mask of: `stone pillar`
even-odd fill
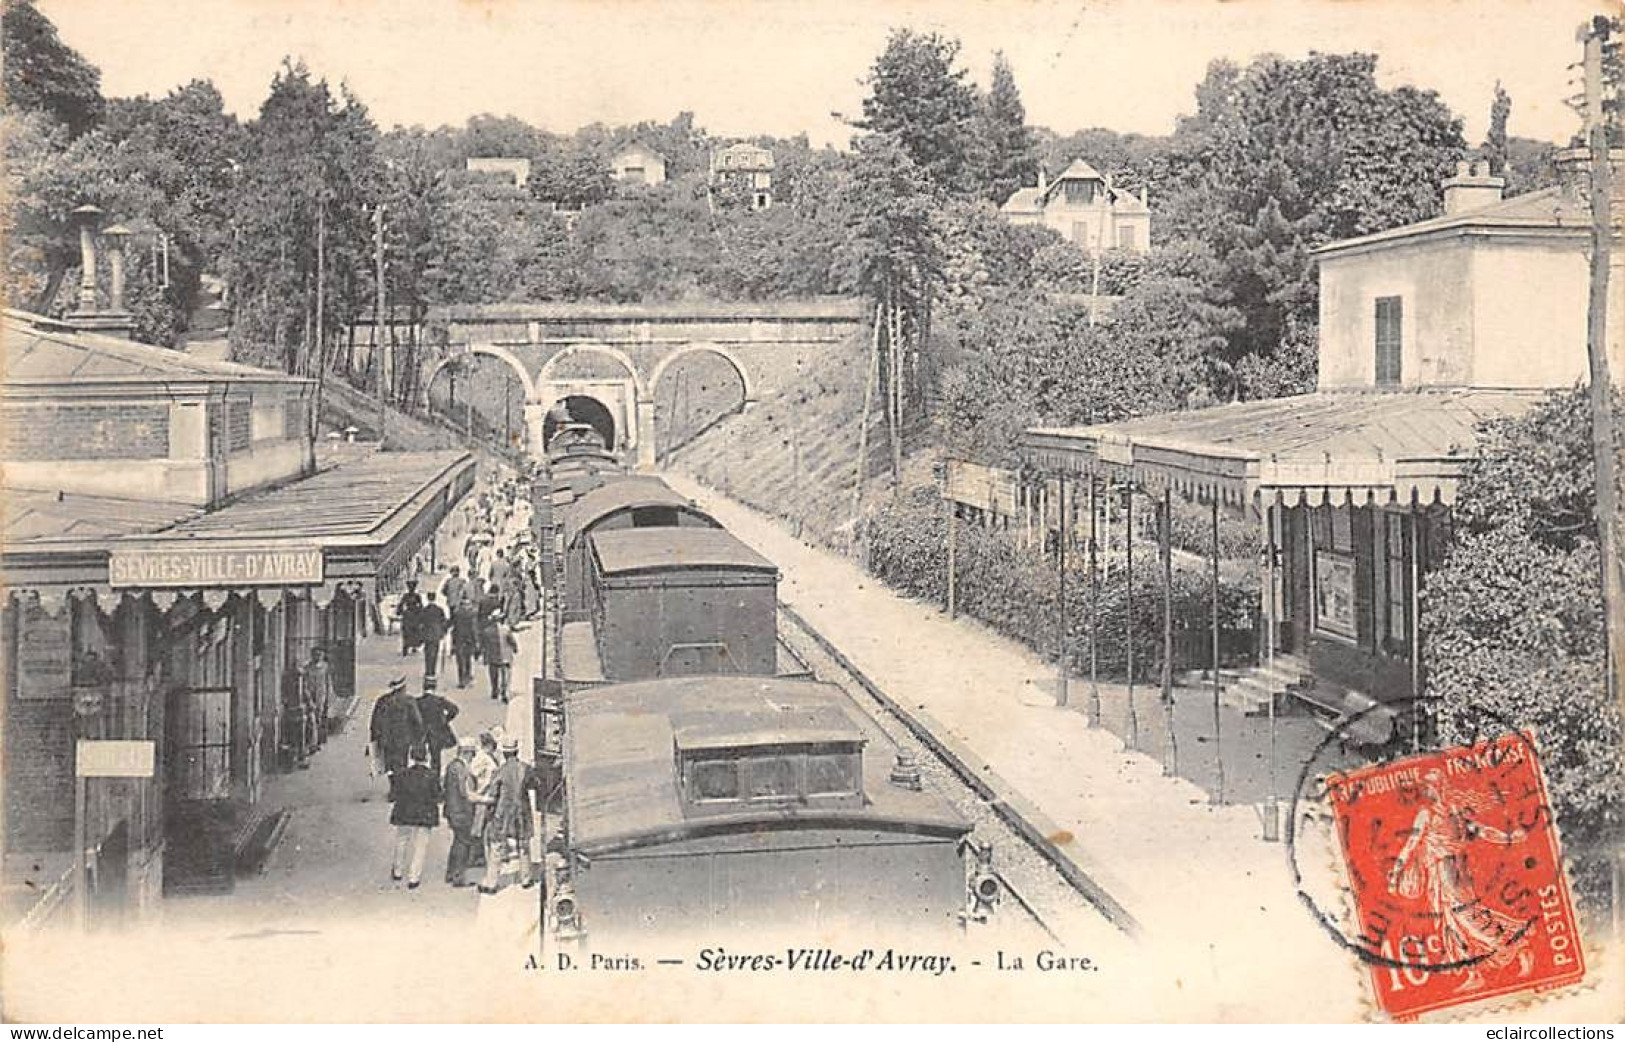
[[[541,401],[527,400],[523,406],[525,424],[528,437],[528,451],[532,457],[539,460],[545,458],[545,424],[547,412],[547,403]]]
[[[635,443],[637,467],[641,469],[653,469],[657,462],[655,452],[655,403],[653,399],[638,399],[636,403],[635,422],[636,438]]]
[[[96,225],[104,212],[98,207],[88,204],[73,210],[73,216],[79,224],[79,241],[81,257],[81,269],[77,313],[92,314],[97,311],[96,288],[96,270],[97,264],[95,238]]]

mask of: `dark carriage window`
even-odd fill
[[[740,798],[738,761],[730,760],[694,761],[691,770],[692,795],[695,800],[731,800]]]
[[[846,753],[832,754],[809,754],[807,758],[807,794],[812,795],[851,794],[859,792],[858,765],[858,756]]]
[[[752,760],[750,766],[750,799],[768,799],[799,796],[796,759],[789,757],[767,757]]]
[[[1401,382],[1402,336],[1402,298],[1398,296],[1376,297],[1375,306],[1375,382],[1379,385],[1397,385]]]

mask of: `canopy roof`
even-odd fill
[[[1104,476],[1158,490],[1169,489],[1206,501],[1248,504],[1263,496],[1289,503],[1358,502],[1450,503],[1454,500],[1456,481],[1475,450],[1477,425],[1484,420],[1522,414],[1547,392],[1482,389],[1406,391],[1335,391],[1232,404],[1084,427],[1029,429],[1023,439],[1023,456],[1040,469]]]
[[[40,546],[56,540],[81,541],[88,539],[98,540],[159,531],[201,513],[201,508],[189,504],[145,501],[44,491],[3,488],[0,540],[9,545],[28,543]]]
[[[912,791],[889,783],[894,747],[873,722],[860,715],[840,688],[814,681],[751,677],[710,676],[677,678],[589,688],[568,696],[564,749],[572,844],[585,852],[682,840],[704,830],[749,834],[762,827],[896,829],[951,836],[963,834],[969,827],[935,791]],[[689,818],[679,795],[675,750],[679,733],[690,745],[703,742],[707,734],[725,735],[736,744],[747,736],[738,723],[745,720],[754,734],[769,735],[814,719],[835,728],[843,742],[864,741],[869,746],[862,759],[865,806],[832,814],[798,805],[742,806],[738,813]]]

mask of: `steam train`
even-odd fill
[[[555,437],[533,491],[555,603],[551,676],[537,679],[537,749],[558,766],[560,837],[548,859],[547,930],[560,942],[646,944],[664,935],[825,937],[832,928],[888,937],[937,933],[958,926],[975,900],[968,892],[966,853],[971,826],[944,798],[923,785],[918,767],[841,688],[816,680],[778,636],[776,567],[657,477],[627,473],[589,432],[565,427]]]

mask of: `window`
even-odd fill
[[[646,179],[644,167],[638,166],[628,166],[623,168],[622,173],[622,179],[628,182],[640,184],[645,183]]]
[[[773,799],[798,796],[797,759],[790,757],[752,758],[749,765],[751,799]]]
[[[1386,537],[1387,635],[1389,647],[1400,651],[1408,647],[1409,641],[1406,595],[1408,576],[1405,551],[1406,538],[1404,516],[1394,513],[1385,513]]]
[[[1375,383],[1380,386],[1393,386],[1401,383],[1402,335],[1403,310],[1401,297],[1397,296],[1378,297],[1375,302]]]
[[[690,777],[694,800],[734,800],[740,797],[738,761],[733,760],[715,760],[711,761],[697,761],[693,763]]]
[[[1066,203],[1070,205],[1091,205],[1095,201],[1097,182],[1090,180],[1067,180],[1063,186],[1063,192]]]
[[[1136,228],[1131,225],[1117,227],[1117,246],[1122,249],[1129,250],[1134,250],[1138,249],[1136,238]]]
[[[807,795],[852,794],[859,792],[858,766],[859,762],[857,757],[849,754],[810,754],[807,758]]]

